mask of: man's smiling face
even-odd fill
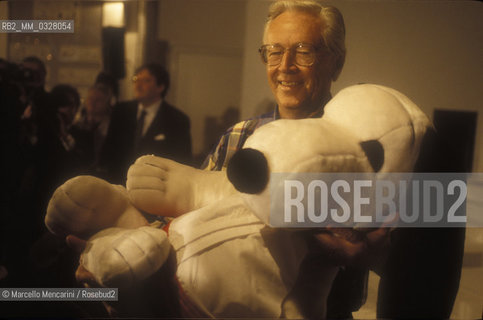
[[[334,60],[325,47],[316,51],[315,62],[309,66],[300,66],[295,63],[295,57],[290,50],[286,51],[280,64],[275,66],[267,65],[268,80],[273,94],[278,104],[279,110],[282,118],[305,118],[318,111],[327,101],[330,96],[331,79],[334,67]],[[271,21],[267,28],[264,40],[265,44],[279,45],[287,49],[292,48],[300,43],[309,44],[315,47],[324,46],[321,34],[322,28],[322,20],[318,17],[301,11],[286,11]]]

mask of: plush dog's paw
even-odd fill
[[[182,214],[199,208],[224,197],[229,194],[233,193],[234,189],[228,181],[224,172],[213,172],[196,169],[176,162],[168,159],[154,156],[144,156],[137,159],[135,163],[129,168],[127,179],[127,189],[132,203],[138,208],[152,214],[167,216],[178,216]]]
[[[119,186],[113,185],[101,179],[90,176],[79,176],[66,181],[64,184],[57,188],[49,202],[45,219],[45,223],[48,229],[53,233],[60,236],[64,236],[71,234],[84,238],[88,237],[100,230],[115,225],[117,221],[130,205],[126,190]]]
[[[171,247],[166,234],[163,230],[147,226],[136,229],[109,228],[96,234],[89,240],[80,260],[83,267],[93,274],[96,281],[101,285],[108,287],[128,287],[153,275],[166,261],[169,255]]]
[[[189,173],[193,169],[170,160],[153,156],[142,156],[128,169],[127,181],[126,185],[132,203],[137,207],[151,214],[167,216],[177,216],[183,213],[190,211],[193,201],[192,190],[188,181]],[[183,179],[176,178],[183,175]]]

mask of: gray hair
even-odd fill
[[[333,82],[337,79],[341,72],[345,61],[346,52],[345,41],[345,26],[342,14],[336,7],[330,6],[323,6],[317,2],[312,0],[277,0],[270,6],[268,15],[265,26],[263,39],[265,40],[268,27],[271,21],[286,11],[295,11],[306,12],[320,18],[322,22],[321,38],[323,42],[335,59],[335,65],[334,72],[332,76]]]

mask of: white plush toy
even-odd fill
[[[169,160],[152,156],[140,157],[128,171],[127,190],[90,176],[81,176],[70,180],[56,190],[48,206],[46,224],[53,233],[64,236],[70,233],[90,240],[81,258],[81,264],[94,275],[100,284],[113,287],[127,286],[150,276],[162,266],[172,249],[176,256],[176,276],[181,289],[205,315],[213,317],[286,317],[291,318],[324,317],[326,299],[337,270],[328,258],[310,272],[311,286],[303,289],[297,286],[302,263],[311,252],[308,232],[269,227],[269,188],[270,172],[393,172],[410,171],[416,161],[423,136],[430,123],[426,116],[407,98],[395,90],[375,85],[357,85],[343,90],[328,103],[323,118],[315,119],[274,121],[256,130],[230,164],[227,171],[236,188],[246,193],[238,192],[229,181],[225,172],[208,172],[181,165]],[[169,226],[169,235],[163,230],[149,225],[139,210],[158,215],[176,217]]]

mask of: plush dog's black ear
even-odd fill
[[[375,140],[369,140],[367,141],[361,142],[360,144],[366,155],[374,171],[374,172],[378,172],[382,167],[384,163],[384,149],[382,145],[379,141]]]
[[[259,151],[254,149],[246,148],[237,151],[230,160],[227,167],[227,176],[230,181],[238,191],[251,194],[257,194],[263,191],[268,183],[269,173],[268,164],[263,154]]]

